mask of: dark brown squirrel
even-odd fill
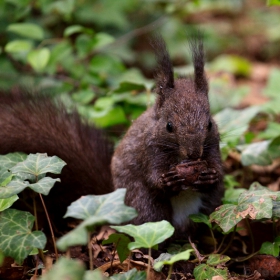
[[[193,40],[190,44],[194,63],[194,77],[180,78],[174,81],[173,68],[164,41],[159,38],[154,42],[158,64],[156,83],[157,100],[155,104],[135,120],[112,156],[112,146],[100,130],[87,124],[76,112],[69,114],[63,105],[54,103],[46,97],[23,94],[0,94],[0,154],[18,151],[27,153],[46,152],[49,156],[56,155],[64,160],[67,164],[62,170],[61,183],[57,183],[45,199],[54,220],[60,220],[70,203],[83,195],[108,193],[117,188],[127,188],[125,203],[137,209],[139,216],[132,221],[136,224],[152,221],[169,220],[179,232],[189,230],[189,214],[201,212],[208,214],[220,203],[223,192],[222,167],[219,146],[219,137],[217,126],[210,114],[208,95],[208,85],[204,70],[204,58],[203,45],[200,39]]]

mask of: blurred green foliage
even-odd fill
[[[155,61],[149,42],[153,33],[161,33],[165,39],[173,61],[176,75],[192,74],[191,59],[187,45],[187,37],[197,29],[203,30],[206,51],[209,62],[205,67],[210,75],[210,88],[209,97],[212,110],[220,126],[222,137],[222,149],[224,158],[238,146],[238,152],[252,150],[246,146],[256,140],[276,140],[280,133],[276,132],[271,133],[271,127],[275,128],[276,116],[280,111],[279,98],[279,68],[271,71],[267,85],[262,93],[271,100],[259,107],[240,110],[240,104],[250,91],[250,87],[245,84],[237,85],[235,81],[239,78],[249,78],[252,72],[252,60],[266,61],[280,55],[279,43],[280,39],[279,31],[280,18],[278,8],[269,8],[264,1],[253,2],[244,0],[227,1],[213,0],[166,1],[162,0],[62,0],[58,1],[48,0],[2,0],[0,4],[0,65],[0,88],[14,91],[19,87],[30,89],[35,92],[42,91],[55,98],[59,96],[70,109],[76,107],[82,116],[101,127],[124,131],[131,121],[139,116],[155,99],[153,80]],[[268,131],[258,134],[247,131],[250,125],[259,113],[265,114],[268,121]],[[271,162],[270,158],[259,162]],[[253,159],[258,163],[258,158],[254,155]],[[227,108],[236,107],[238,111]]]

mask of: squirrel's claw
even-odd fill
[[[212,168],[208,168],[208,169],[202,171],[199,176],[198,180],[194,182],[194,185],[211,185],[217,183],[219,180],[219,178],[216,170]]]

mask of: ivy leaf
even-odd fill
[[[219,130],[221,134],[222,142],[231,144],[236,145],[241,137],[248,128],[250,122],[260,110],[260,107],[256,106],[252,106],[242,110],[236,110],[229,108],[227,108],[218,113],[214,117],[219,126]]]
[[[227,232],[233,228],[238,222],[242,220],[242,218],[241,216],[237,216],[236,207],[236,205],[230,204],[226,204],[217,208],[217,210],[210,215],[210,220],[215,222],[221,227],[224,232]]]
[[[162,265],[172,265],[176,262],[180,261],[181,260],[189,260],[190,256],[190,253],[194,251],[193,249],[189,249],[185,251],[172,256],[171,257],[169,260],[158,261],[158,262],[154,264],[154,269],[158,271],[160,271],[158,270],[164,266]]]
[[[32,174],[34,177],[34,181],[36,181],[35,179],[41,175],[45,175],[47,172],[55,174],[59,174],[64,166],[67,164],[62,160],[56,156],[48,157],[47,154],[38,153],[36,154],[31,154],[27,156],[26,160],[22,162],[11,168],[11,171],[16,174],[17,173],[23,173]]]
[[[163,220],[159,222],[151,222],[136,226],[131,224],[123,226],[112,226],[112,228],[120,232],[125,233],[131,236],[135,239],[135,242],[131,242],[128,246],[130,250],[138,248],[151,248],[156,245],[162,242],[168,238],[174,233],[174,229],[172,225],[168,222]]]
[[[0,212],[4,211],[6,209],[10,208],[13,203],[18,200],[18,196],[16,195],[14,195],[10,197],[5,199],[0,199]]]
[[[218,254],[211,254],[208,259],[207,262],[208,265],[212,266],[216,266],[220,264],[224,264],[230,260],[230,257],[224,255]]]
[[[131,270],[130,270],[123,274],[117,274],[110,277],[110,280],[145,280],[147,276],[145,271],[137,271],[137,269],[135,268]]]
[[[279,255],[279,250],[280,242],[272,242],[274,243],[268,242],[264,242],[261,246],[259,253],[262,254],[273,255],[274,257],[278,257]]]
[[[61,257],[49,271],[40,278],[42,280],[51,280],[55,279],[66,280],[82,280],[85,272],[85,269],[82,263],[82,262]],[[94,279],[96,278],[91,278]]]
[[[104,245],[112,243],[114,243],[121,262],[123,262],[128,256],[130,252],[129,248],[128,250],[128,245],[131,241],[126,235],[122,234],[114,233],[115,234],[111,234],[107,240],[103,240],[102,244]]]
[[[193,272],[194,275],[196,280],[202,280],[209,279],[213,279],[213,277],[218,276],[222,277],[222,279],[227,279],[227,277],[228,273],[227,268],[215,268],[210,266],[206,264],[201,264],[196,267],[195,268]]]
[[[44,33],[42,28],[38,25],[31,23],[13,23],[15,24],[11,24],[7,27],[7,31],[9,31],[25,37],[38,40],[42,40],[44,36]]]
[[[209,221],[209,217],[201,213],[197,213],[199,214],[193,214],[189,215],[189,218],[196,223],[202,223],[206,224],[209,228],[212,228],[212,226],[210,222]]]
[[[245,218],[258,219],[271,218],[273,213],[272,211],[273,207],[273,201],[280,201],[280,192],[273,192],[262,186],[258,183],[253,183],[250,187],[248,191],[241,193],[238,199],[237,205],[229,204],[223,205],[210,215],[211,221],[215,221],[223,230],[225,232],[227,232],[240,221]]]
[[[71,217],[84,220],[80,225],[70,232],[62,237],[57,243],[58,247],[62,250],[66,250],[70,246],[87,244],[87,231],[92,230],[97,226],[107,223],[112,224],[119,224],[130,220],[137,216],[137,212],[134,208],[126,206],[124,203],[126,189],[118,189],[111,193],[104,195],[92,195],[84,196],[79,199],[71,204],[68,208],[66,213],[64,217]]]
[[[31,251],[35,248],[43,249],[46,243],[46,238],[44,234],[40,231],[31,231],[35,218],[30,213],[13,209],[8,209],[0,213],[0,250],[7,256],[14,258],[17,263],[21,264]]]
[[[1,168],[2,167],[6,169],[9,169],[14,166],[18,163],[24,161],[27,157],[28,156],[24,153],[18,152],[14,152],[16,153],[11,153],[4,155],[0,155]]]
[[[48,177],[44,177],[36,183],[31,184],[27,181],[13,180],[6,186],[0,188],[0,197],[3,198],[8,198],[23,191],[24,189],[28,187],[35,191],[36,192],[46,195],[49,193],[50,189],[54,186],[55,182],[59,182],[61,180]]]

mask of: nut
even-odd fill
[[[199,176],[203,170],[207,169],[207,163],[204,161],[197,161],[193,162],[187,162],[181,163],[179,164],[175,167],[176,171],[180,177],[184,178],[186,183],[188,184],[192,184],[196,181],[197,181]]]

